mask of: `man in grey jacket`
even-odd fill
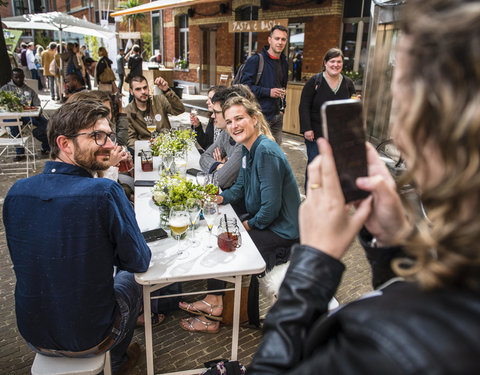
[[[213,173],[217,180],[219,186],[223,191],[233,185],[238,175],[241,163],[242,145],[237,143],[233,140],[225,129],[226,123],[222,111],[222,107],[229,96],[233,93],[239,93],[234,87],[218,90],[212,98],[214,124],[216,128],[221,130],[217,138],[200,157],[200,165],[203,171],[207,173]]]

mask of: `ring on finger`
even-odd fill
[[[311,184],[310,187],[312,189],[319,189],[323,186],[320,184]]]

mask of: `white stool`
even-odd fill
[[[94,375],[98,374],[103,370],[105,375],[111,375],[110,351],[94,357],[84,358],[50,357],[43,355],[37,353],[34,360],[31,370],[31,375]]]

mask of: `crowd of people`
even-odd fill
[[[308,157],[305,201],[301,203],[298,185],[288,160],[280,147],[287,71],[283,54],[288,29],[274,25],[262,53],[247,60],[239,83],[230,87],[214,86],[209,90],[207,105],[212,114],[205,128],[194,113],[189,118],[197,137],[202,171],[215,175],[222,190],[214,199],[219,204],[231,204],[266,263],[266,273],[279,264],[291,261],[277,299],[264,321],[264,337],[250,365],[248,374],[388,374],[472,374],[478,372],[480,344],[480,263],[478,222],[480,181],[479,151],[480,113],[478,102],[480,82],[478,43],[480,39],[480,3],[469,0],[410,0],[405,6],[400,25],[402,33],[397,48],[392,93],[396,105],[391,134],[409,169],[400,182],[415,185],[429,217],[418,218],[403,202],[397,185],[372,145],[366,144],[368,175],[355,180],[357,187],[370,193],[368,198],[346,205],[331,148],[323,136],[319,109],[325,101],[349,98],[356,93],[352,81],[342,75],[343,53],[334,47],[325,54],[323,71],[311,78],[303,89],[299,111]],[[146,271],[152,255],[137,225],[132,205],[131,182],[115,170],[120,161],[130,159],[135,140],[150,139],[152,123],[158,131],[170,128],[168,116],[185,112],[184,105],[162,77],[154,81],[160,93],[151,97],[147,79],[138,71],[139,50],[134,47],[126,56],[122,50],[117,61],[128,59],[129,77],[125,77],[132,99],[124,110],[110,78],[111,61],[104,49],[93,73],[96,81],[110,86],[103,91],[77,90],[86,78],[77,45],[62,54],[52,54],[52,45],[41,54],[52,61],[60,57],[71,96],[51,118],[42,138],[51,156],[42,174],[16,182],[5,198],[3,216],[7,240],[17,280],[15,295],[17,322],[21,334],[36,353],[79,358],[111,350],[113,372],[120,375],[135,365],[140,349],[131,341],[136,324],[144,322],[141,287],[134,280],[133,273]],[[345,268],[340,259],[358,235],[372,269],[374,293],[328,314],[328,303],[336,292]],[[223,311],[223,281],[208,280],[209,294],[197,302],[179,302],[177,307],[193,315],[180,321],[181,328],[190,332],[218,333]],[[252,276],[248,299],[250,323],[258,325],[258,280],[264,274]],[[24,70],[16,69],[8,90],[20,93],[23,89]],[[153,309],[152,322],[159,323],[165,318],[161,307]],[[113,265],[121,271],[112,276]]]

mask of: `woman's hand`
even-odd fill
[[[312,130],[307,130],[309,131],[304,132],[304,138],[309,141],[313,142],[314,140],[314,131]]]
[[[216,195],[214,199],[215,203],[220,204],[222,204],[224,199],[223,196],[220,195]]]
[[[356,185],[363,190],[370,191],[373,199],[372,210],[365,223],[365,226],[372,235],[376,238],[378,246],[385,246],[392,245],[394,240],[405,236],[411,229],[406,217],[404,209],[399,196],[396,190],[396,184],[384,163],[382,162],[373,146],[367,143],[367,155],[368,173],[369,177],[364,177],[356,179]]]
[[[316,248],[337,259],[341,258],[361,228],[370,213],[372,198],[368,197],[359,204],[355,212],[351,214],[343,195],[336,169],[331,147],[325,139],[321,138],[317,141],[320,153],[310,164],[308,168],[309,177],[307,199],[301,204],[299,212],[300,240],[301,244]]]
[[[251,229],[248,224],[248,220],[244,220],[242,223],[244,227],[247,231],[250,231]]]
[[[124,147],[119,145],[116,145],[114,149],[111,151],[110,156],[110,165],[113,166],[118,166],[121,161],[126,160],[129,158],[130,153],[126,151]]]
[[[195,114],[190,113],[190,121],[191,123],[195,128],[199,126],[200,124],[200,122],[198,118]]]

